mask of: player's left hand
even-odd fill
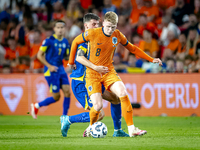
[[[159,66],[162,66],[163,65],[161,60],[158,58],[154,58],[153,63],[159,63]]]

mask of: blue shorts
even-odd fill
[[[45,76],[45,78],[50,88],[50,92],[57,93],[59,92],[60,88],[62,88],[61,86],[66,84],[69,85],[69,82],[68,77],[66,73],[64,74],[52,73],[51,71],[51,76]]]
[[[85,86],[85,82],[83,81],[76,80],[72,79],[71,86],[73,93],[76,98],[85,110],[86,109],[89,107],[87,106],[91,107],[93,106],[92,102],[87,92],[87,90]],[[105,88],[102,84],[102,93],[104,93],[105,89]]]

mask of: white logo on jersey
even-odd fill
[[[53,85],[52,88],[53,90],[57,90],[57,86],[55,85]]]
[[[1,91],[2,95],[6,102],[11,112],[15,112],[16,109],[18,105],[23,94],[23,90],[21,86],[6,86],[2,87]]]
[[[62,47],[62,44],[59,44],[59,47]]]
[[[89,86],[88,89],[90,92],[91,92],[93,88],[91,87],[93,86]]]
[[[115,37],[112,38],[112,43],[115,44],[117,44],[117,38]]]
[[[55,48],[57,45],[57,43],[55,43]]]
[[[64,42],[63,44],[63,48],[66,48],[66,44]]]

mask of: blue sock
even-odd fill
[[[46,106],[50,105],[51,104],[56,102],[53,97],[49,97],[47,98],[41,102],[38,103],[39,107]]]
[[[78,115],[69,116],[69,121],[72,123],[85,122],[90,122],[90,119],[89,112],[83,112],[85,113],[76,114]]]
[[[67,115],[68,114],[68,110],[70,105],[70,97],[64,97],[63,106],[63,115]]]
[[[115,131],[116,130],[122,129],[121,128],[121,103],[119,104],[112,104],[111,102],[111,114],[113,121]]]

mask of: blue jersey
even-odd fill
[[[71,72],[73,73],[69,76],[73,79],[83,81],[85,70],[86,69],[85,66],[80,63],[76,61],[76,60],[75,58],[76,69]],[[87,55],[87,50],[88,46],[87,43],[83,43],[78,46],[78,50],[77,51],[80,49],[84,51],[85,53],[85,58]]]
[[[65,72],[62,61],[65,56],[66,58],[68,54],[69,56],[69,51],[70,47],[68,42],[67,39],[64,38],[61,40],[60,41],[54,33],[53,35],[43,41],[42,46],[40,48],[41,51],[45,52],[46,55],[45,56],[47,62],[52,65],[58,67],[58,73],[61,74],[65,73]],[[48,74],[50,73],[50,72],[46,66],[44,68],[44,72]]]

